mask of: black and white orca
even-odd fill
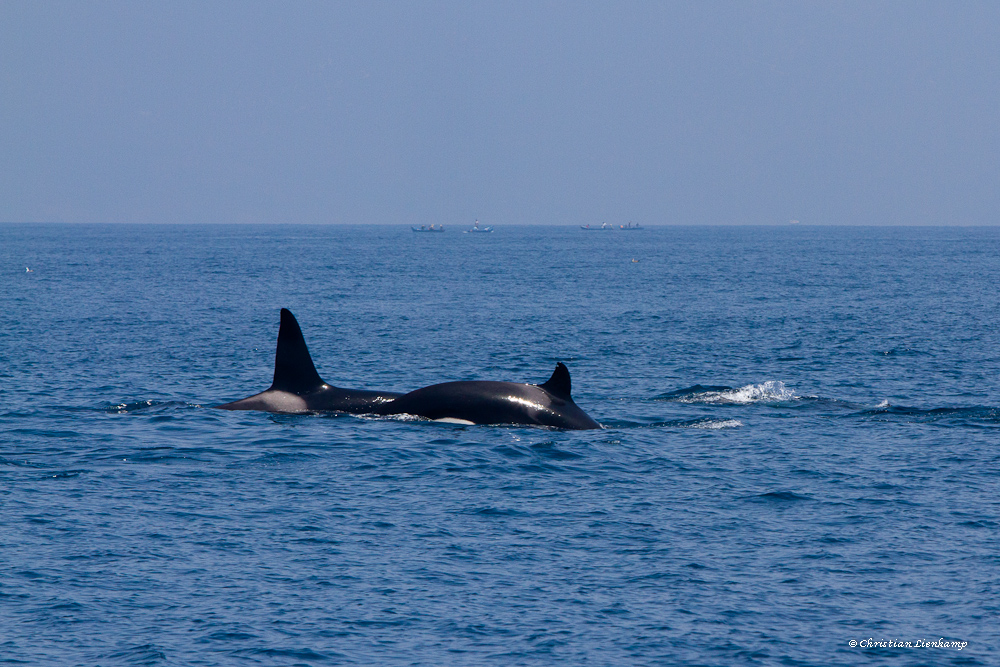
[[[270,388],[253,396],[215,407],[228,410],[258,410],[282,413],[296,413],[334,411],[361,415],[412,415],[432,420],[466,424],[512,424],[535,425],[566,429],[594,429],[602,427],[584,412],[571,398],[571,379],[567,367],[559,362],[549,380],[539,385],[489,381],[466,381],[435,384],[406,394],[334,387],[323,381],[316,370],[297,322],[290,311],[282,308],[275,362],[274,378]]]

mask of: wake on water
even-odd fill
[[[925,408],[894,405],[884,399],[873,407],[838,399],[828,399],[815,396],[801,396],[780,381],[767,381],[760,384],[751,384],[736,388],[726,386],[698,385],[657,395],[653,400],[690,404],[725,406],[773,405],[780,406],[806,401],[813,405],[821,404],[833,408],[837,411],[849,411],[845,416],[859,418],[866,421],[894,421],[906,423],[962,423],[981,426],[1000,424],[1000,408],[987,406],[956,406]],[[724,420],[711,420],[712,426],[697,426],[686,424],[697,428],[724,428],[744,425],[736,420],[734,425]]]
[[[782,403],[798,400],[802,398],[780,381],[767,381],[761,384],[752,384],[737,388],[733,388],[726,386],[709,386],[697,385],[657,396],[656,400],[670,401],[689,404],[744,405],[759,403]]]

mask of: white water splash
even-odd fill
[[[716,430],[721,429],[735,428],[742,427],[743,423],[736,419],[732,419],[714,420],[710,419],[692,424],[691,428]]]
[[[761,384],[747,385],[739,388],[721,391],[711,391],[692,395],[681,400],[680,402],[689,403],[730,404],[773,403],[796,400],[800,398],[781,381],[768,381]]]
[[[370,421],[387,421],[410,422],[422,422],[433,421],[421,416],[404,413],[388,415],[368,414],[348,415],[348,413],[337,413],[341,415],[351,416]]]

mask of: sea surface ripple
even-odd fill
[[[994,665],[998,662],[1000,609],[1000,229],[988,228],[653,227],[635,231],[593,232],[561,227],[497,227],[493,234],[413,234],[408,227],[13,225],[0,227],[0,664],[23,665]],[[575,401],[606,428],[582,433],[514,426],[467,426],[391,418],[222,412],[209,407],[268,387],[280,307],[296,313],[322,377],[335,385],[405,391],[436,382],[479,379],[543,382],[559,360],[570,366]],[[864,648],[850,642],[868,640],[968,642],[964,648]]]

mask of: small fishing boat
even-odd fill
[[[599,227],[595,227],[597,226],[592,227],[588,224],[579,226],[583,230],[603,230],[607,231],[614,230],[614,225],[609,225],[605,222]]]
[[[478,218],[475,222],[474,227],[468,230],[467,233],[489,233],[493,232],[493,226],[487,226],[479,227]]]
[[[445,232],[443,225],[436,225],[432,224],[428,226],[422,225],[419,227],[411,226],[411,230],[414,232]]]

